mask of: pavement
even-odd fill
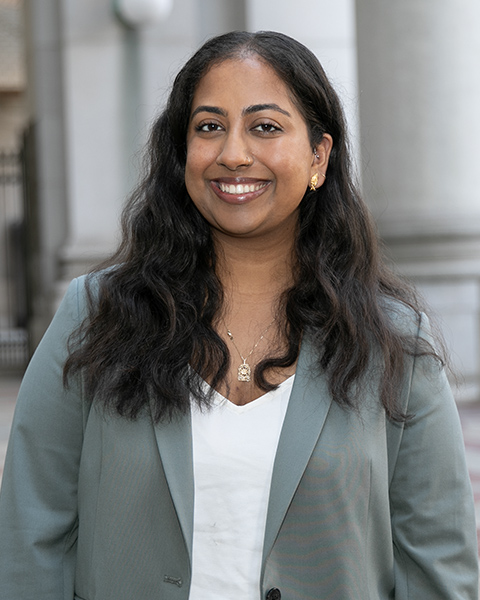
[[[467,463],[474,493],[477,522],[477,536],[480,547],[480,404],[460,405],[459,410],[466,450]],[[20,381],[19,377],[5,377],[0,377],[0,481],[2,472],[9,432]]]

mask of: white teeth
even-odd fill
[[[242,194],[257,191],[261,189],[268,184],[264,182],[265,183],[248,185],[236,184],[238,185],[220,183],[218,184],[221,191],[225,193],[241,195]]]

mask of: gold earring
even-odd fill
[[[318,183],[319,178],[318,173],[315,173],[311,178],[309,185],[309,187],[311,191],[315,191]]]

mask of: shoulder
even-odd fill
[[[63,303],[76,303],[80,312],[84,312],[89,302],[89,300],[95,302],[98,298],[103,284],[110,276],[114,274],[116,267],[110,267],[108,268],[82,275],[73,279],[68,286],[64,298]]]
[[[390,297],[382,296],[378,302],[384,314],[391,324],[395,331],[402,336],[413,337],[423,337],[423,333],[430,342],[430,328],[429,319],[425,312],[405,302]]]

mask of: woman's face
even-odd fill
[[[272,68],[254,56],[243,59],[230,59],[212,67],[200,81],[194,95],[187,137],[187,155],[185,177],[188,192],[195,205],[217,234],[239,237],[278,236],[294,236],[298,213],[298,207],[314,173],[326,173],[332,141],[328,134],[314,150],[310,142],[306,122],[291,100],[288,89]],[[323,184],[324,178],[320,175],[317,187]]]

